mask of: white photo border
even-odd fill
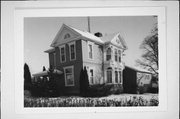
[[[178,99],[179,93],[179,59],[179,22],[178,17],[179,13],[178,2],[152,1],[143,2],[141,1],[130,2],[114,1],[55,1],[52,2],[48,1],[36,1],[14,2],[8,2],[2,1],[1,8],[2,8],[1,29],[1,65],[2,68],[1,73],[1,116],[3,119],[20,118],[43,118],[47,119],[52,118],[99,118],[121,118],[136,118],[140,119],[149,118],[147,119],[161,118],[165,119],[174,118],[178,118],[179,114],[178,109],[179,103]],[[24,42],[24,17],[63,17],[63,15],[66,17],[70,16],[73,17],[83,16],[83,10],[89,11],[84,16],[107,16],[154,16],[158,15],[159,41],[159,50],[160,54],[159,59],[159,75],[159,100],[160,104],[156,107],[93,107],[63,108],[24,108],[23,79],[23,72],[24,58],[23,54]],[[92,12],[94,10],[92,9],[102,11],[101,14],[96,11],[96,14]],[[71,14],[73,13],[79,10],[78,14]],[[111,11],[104,12],[104,9],[107,9]],[[69,12],[70,14],[64,14]]]

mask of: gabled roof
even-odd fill
[[[115,41],[118,37],[118,40],[120,40],[120,44],[119,44],[121,48],[126,49],[127,49],[127,46],[125,40],[124,42],[124,38],[119,34],[121,33],[118,33],[114,34],[110,34],[106,35],[101,38],[105,43],[110,43],[117,46],[117,42],[116,44]]]
[[[106,43],[109,42],[113,39],[116,34],[110,34],[106,35],[100,38]]]
[[[98,37],[93,34],[90,33],[86,31],[82,31],[70,26],[69,27],[78,33],[82,36],[89,39],[99,43],[102,43],[103,45],[104,41],[102,40],[100,40],[102,39]]]
[[[124,49],[127,49],[127,46],[123,38],[120,34],[120,33],[113,34],[109,34],[102,37],[98,37],[93,34],[89,33],[90,32],[80,30],[68,25],[64,24],[63,24],[58,32],[55,37],[51,45],[51,47],[54,47],[59,44],[56,44],[59,39],[58,38],[59,36],[62,32],[64,28],[68,29],[71,32],[77,36],[73,38],[73,40],[77,40],[81,38],[82,39],[92,41],[99,44],[110,43],[118,47],[120,47]],[[116,41],[118,40],[115,39],[117,39],[121,42],[117,44]],[[62,44],[66,42],[67,41],[63,41],[61,42]],[[47,51],[45,52],[50,52],[48,51]],[[50,51],[52,51],[51,49]]]
[[[54,45],[58,39],[58,37],[64,28],[66,28],[70,30],[72,32],[78,35],[79,37],[94,41],[94,42],[102,44],[105,43],[98,37],[97,37],[90,33],[85,31],[82,31],[71,26],[69,26],[65,24],[63,24],[58,32],[55,37],[51,45],[51,47],[54,47]]]

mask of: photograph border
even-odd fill
[[[105,113],[112,113],[123,112],[123,116],[128,114],[124,112],[133,113],[137,113],[144,112],[148,113],[153,112],[164,112],[168,111],[168,97],[169,91],[168,87],[169,79],[165,79],[167,78],[166,74],[168,74],[167,65],[167,43],[167,31],[166,27],[167,23],[167,8],[168,4],[164,4],[161,2],[159,2],[160,5],[154,5],[158,2],[151,2],[151,4],[147,3],[137,2],[122,2],[105,2],[103,5],[100,1],[95,4],[92,2],[77,2],[73,5],[69,5],[70,1],[67,2],[62,2],[62,5],[57,5],[56,2],[49,4],[46,2],[42,4],[36,4],[33,2],[27,5],[23,2],[19,2],[13,9],[14,27],[13,31],[14,35],[13,45],[14,52],[13,50],[14,56],[13,54],[14,64],[14,79],[10,84],[13,85],[11,90],[14,89],[14,93],[12,99],[14,99],[14,106],[15,114],[30,114],[34,113],[38,114],[60,113]],[[110,12],[103,12],[103,16],[107,16],[111,15],[114,16],[118,15],[122,16],[145,15],[158,15],[159,41],[159,49],[160,53],[159,58],[160,65],[159,70],[159,102],[160,102],[158,107],[94,107],[86,108],[82,107],[74,108],[69,109],[69,108],[44,108],[24,108],[23,103],[24,103],[23,98],[24,95],[23,90],[23,78],[22,76],[23,72],[23,68],[24,60],[23,55],[24,41],[23,43],[24,36],[23,32],[24,28],[23,26],[24,22],[24,17],[47,17],[78,16],[99,16],[101,12],[106,9]],[[73,14],[71,13],[79,11],[78,14]],[[84,10],[89,12],[83,14]],[[3,88],[2,93],[4,90],[4,86],[1,87]],[[162,39],[166,39],[165,41]],[[96,11],[99,10],[99,12]],[[171,4],[174,5],[176,4]]]
[[[15,83],[16,87],[15,90],[16,98],[17,106],[16,104],[17,113],[27,112],[36,113],[42,110],[49,113],[55,113],[53,112],[62,113],[83,112],[113,112],[140,111],[164,111],[168,108],[166,106],[167,101],[166,100],[167,98],[166,91],[161,89],[166,89],[166,75],[164,75],[166,71],[166,60],[162,60],[161,58],[165,59],[167,53],[163,52],[166,48],[166,37],[162,34],[165,34],[165,24],[166,20],[165,13],[165,7],[131,7],[125,6],[127,7],[115,7],[111,8],[107,7],[98,8],[94,7],[82,8],[67,8],[45,9],[41,10],[35,9],[19,9],[15,10],[15,30],[13,31],[19,31],[15,36],[15,49],[15,54],[18,54],[18,57],[15,57],[15,62],[16,68],[19,67],[18,69],[22,69],[24,61],[23,60],[24,56],[23,55],[24,34],[23,30],[24,26],[24,18],[35,17],[67,17],[92,16],[99,16],[97,17],[104,16],[157,16],[158,18],[159,40],[159,62],[159,92],[158,96],[159,100],[159,105],[154,107],[89,107],[85,110],[84,111],[84,107],[70,107],[72,108],[65,107],[61,107],[57,109],[54,109],[54,107],[48,107],[48,109],[43,109],[42,107],[30,108],[22,108],[24,103],[21,102],[25,102],[23,100],[23,80],[22,73],[23,75],[23,70],[15,70],[15,77],[17,77],[16,81]],[[161,79],[163,79],[163,83],[162,81]],[[20,79],[22,80],[17,80]],[[20,94],[22,95],[17,95]]]

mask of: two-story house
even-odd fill
[[[79,86],[80,72],[83,67],[86,67],[88,72],[89,80],[90,85],[99,84],[123,84],[123,74],[122,72],[124,68],[123,58],[123,53],[127,48],[126,44],[124,40],[118,32],[118,34],[102,36],[102,34],[100,33],[92,34],[88,32],[79,30],[70,26],[63,24],[62,26],[55,37],[50,46],[52,47],[51,49],[44,51],[49,54],[49,65],[53,66],[54,68],[59,70],[63,72],[60,79],[59,78],[61,85],[61,89],[65,92],[63,93],[78,94],[79,92]]]

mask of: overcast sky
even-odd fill
[[[88,28],[87,17],[59,17],[57,18],[25,18],[24,21],[24,62],[26,62],[29,66],[31,73],[36,73],[42,71],[42,67],[44,66],[49,69],[49,58],[47,53],[44,53],[44,51],[50,48],[50,44],[51,44],[56,34],[64,22],[66,24],[74,27],[81,30],[87,31]],[[142,50],[139,47],[145,37],[150,34],[151,31],[154,26],[155,23],[157,23],[157,19],[155,17],[151,16],[117,16],[112,17],[90,17],[90,23],[91,33],[100,32],[104,35],[107,34],[118,33],[120,32],[122,36],[123,36],[128,48],[125,52],[125,56],[123,58],[125,63],[131,66],[135,66],[136,63],[135,60],[140,59],[142,54]]]

